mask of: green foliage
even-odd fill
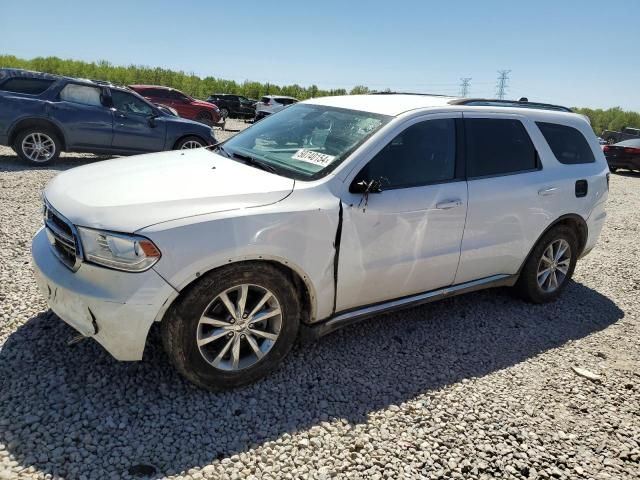
[[[272,94],[296,97],[301,100],[314,97],[337,95],[346,95],[347,91],[343,89],[322,90],[315,85],[304,87],[297,84],[282,86],[246,80],[241,83],[234,81],[210,76],[202,78],[193,74],[157,67],[153,68],[141,65],[117,66],[103,60],[96,62],[87,62],[55,57],[37,57],[29,60],[21,59],[11,55],[0,55],[0,67],[19,68],[81,78],[106,80],[118,85],[145,84],[161,85],[175,88],[197,98],[205,98],[214,93],[229,93],[243,95],[247,97],[257,99],[264,95]]]
[[[55,57],[37,57],[29,60],[21,59],[11,55],[0,55],[0,67],[20,68],[82,78],[107,80],[119,85],[142,84],[152,84],[172,87],[198,98],[205,98],[214,93],[233,93],[256,99],[269,94],[292,96],[301,100],[314,97],[348,94],[345,89],[321,90],[315,84],[305,88],[297,84],[282,86],[247,80],[241,83],[235,81],[209,76],[202,78],[193,74],[157,67],[153,68],[141,65],[117,66],[107,61],[87,62]],[[595,132],[600,135],[603,130],[620,130],[625,127],[633,127],[640,128],[640,112],[624,111],[619,107],[604,109],[574,108],[574,111],[588,116]],[[367,86],[357,85],[350,90],[349,94],[366,94],[372,92]]]
[[[574,111],[588,116],[591,122],[592,127],[596,134],[601,135],[604,130],[620,131],[625,127],[629,127],[640,128],[640,113],[631,111],[623,111],[620,107],[616,107],[605,110],[601,109],[579,108],[573,108]]]

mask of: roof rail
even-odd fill
[[[479,106],[495,106],[537,109],[559,111],[573,113],[570,108],[558,105],[534,102],[530,102],[526,100],[505,100],[495,99],[473,98],[462,98],[449,101],[449,104],[454,105]]]
[[[370,95],[412,95],[427,96],[440,97],[451,98],[451,95],[436,94],[428,93],[408,92],[386,91],[375,91],[367,93]]]

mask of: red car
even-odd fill
[[[175,89],[167,87],[150,85],[130,85],[129,88],[144,97],[151,102],[167,106],[176,110],[181,117],[194,120],[209,125],[214,125],[220,123],[222,117],[217,106],[208,102],[197,100]]]

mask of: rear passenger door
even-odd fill
[[[110,148],[113,134],[112,125],[113,121],[111,111],[103,102],[103,88],[73,83],[69,83],[60,90],[58,101],[50,103],[49,115],[64,127],[66,149],[73,150]]]
[[[553,214],[544,199],[554,194],[551,172],[542,163],[530,134],[536,126],[527,119],[518,115],[465,113],[464,118],[468,207],[466,224],[462,241],[460,263],[455,280],[456,284],[502,274],[516,274],[529,250],[552,219]]]

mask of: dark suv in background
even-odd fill
[[[220,110],[221,115],[225,118],[229,117],[236,118],[253,118],[255,115],[255,110],[256,100],[249,99],[241,95],[229,94],[213,94],[208,97],[206,101],[217,105]]]
[[[62,151],[67,151],[125,155],[176,149],[200,147],[216,143],[211,127],[172,115],[153,105],[131,90],[104,82],[86,80],[14,69],[0,69],[0,144],[12,147],[23,161],[42,164],[54,161]]]

